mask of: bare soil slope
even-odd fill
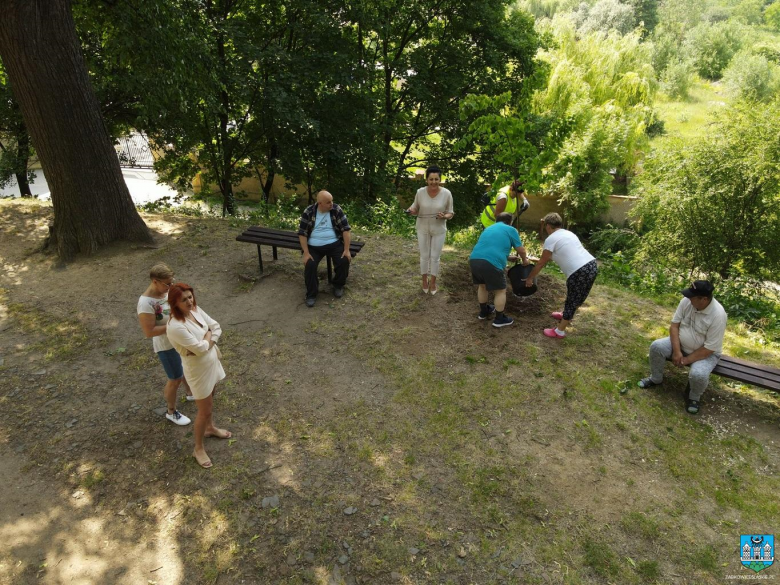
[[[0,469],[7,490],[0,504],[0,583],[607,583],[713,583],[742,569],[734,553],[740,532],[773,528],[756,521],[762,513],[777,525],[778,511],[735,501],[741,489],[775,489],[780,450],[777,401],[762,394],[738,394],[717,382],[699,420],[686,416],[680,407],[684,378],[674,374],[664,389],[652,394],[618,390],[644,372],[647,342],[663,331],[672,311],[598,284],[564,343],[542,337],[550,311],[559,309],[565,292],[562,279],[543,274],[537,296],[511,300],[507,311],[518,319],[513,327],[497,330],[475,318],[478,309],[462,251],[444,253],[441,293],[432,298],[420,292],[415,244],[398,238],[361,235],[368,243],[353,264],[344,299],[334,300],[326,282],[314,309],[305,307],[300,255],[285,250],[257,281],[256,248],[234,241],[241,228],[228,222],[166,215],[144,216],[155,233],[156,247],[119,244],[65,266],[35,251],[45,234],[51,208],[2,201],[0,209]],[[223,361],[228,376],[215,397],[215,417],[235,438],[207,444],[215,468],[204,472],[193,462],[191,429],[175,427],[161,418],[163,371],[138,326],[134,309],[151,265],[160,260],[174,268],[177,279],[195,286],[198,303],[223,325]],[[674,557],[680,537],[697,542],[694,554]],[[684,446],[717,443],[713,451],[691,453]],[[182,402],[181,411],[194,418],[195,405]]]

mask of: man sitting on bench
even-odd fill
[[[689,393],[686,399],[686,411],[696,415],[700,409],[699,401],[707,387],[710,374],[717,364],[722,352],[722,345],[728,316],[721,304],[713,298],[714,286],[707,280],[697,280],[688,288],[680,292],[683,296],[671,321],[669,337],[656,340],[650,346],[649,359],[651,375],[638,383],[641,388],[648,388],[662,384],[664,366],[667,359],[671,359],[672,363],[677,367],[690,366],[689,379]]]
[[[333,203],[333,197],[329,192],[322,190],[317,195],[317,202],[304,209],[299,225],[298,234],[303,254],[303,261],[305,268],[306,304],[309,308],[314,306],[318,292],[317,268],[322,258],[328,256],[335,266],[335,276],[332,281],[333,293],[336,298],[342,298],[351,260],[350,245],[350,228],[346,215],[340,207]]]

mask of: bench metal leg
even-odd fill
[[[272,247],[273,253],[273,258],[275,261],[278,260],[277,251],[277,247],[275,246]]]
[[[263,265],[261,251],[261,245],[257,245],[259,264],[259,268],[261,275],[263,272]]]
[[[330,256],[327,256],[327,262],[328,282],[329,284],[332,283],[332,265]]]

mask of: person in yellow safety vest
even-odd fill
[[[524,195],[523,182],[518,179],[511,184],[504,187],[494,194],[489,203],[484,209],[481,215],[481,221],[484,227],[488,227],[495,223],[495,217],[504,212],[512,214],[512,222],[530,206]],[[518,204],[521,197],[523,203]]]

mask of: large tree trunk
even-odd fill
[[[72,18],[70,0],[0,0],[0,55],[51,190],[54,212],[54,221],[49,242],[66,261],[78,252],[89,253],[114,240],[152,241],[148,229],[136,211],[122,175],[118,160],[102,118],[97,100],[91,87]]]

